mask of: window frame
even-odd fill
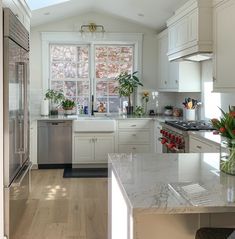
[[[43,93],[47,91],[50,87],[50,44],[65,44],[78,45],[90,45],[90,51],[89,58],[90,64],[89,78],[90,84],[90,90],[89,101],[90,101],[92,93],[93,95],[95,91],[95,71],[91,69],[95,69],[95,45],[133,45],[134,47],[133,56],[134,54],[133,65],[133,71],[138,71],[140,79],[142,76],[142,60],[143,38],[143,33],[105,33],[105,37],[101,39],[87,38],[83,39],[80,33],[76,32],[41,32],[42,48],[42,87]]]

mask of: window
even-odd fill
[[[117,83],[114,79],[122,72],[133,72],[134,60],[134,45],[126,45],[122,44],[118,45],[95,45],[92,47],[89,45],[57,44],[50,44],[50,74],[49,81],[50,88],[63,91],[65,96],[77,102],[77,105],[86,106],[90,106],[90,97],[93,93],[95,97],[95,110],[101,109],[109,113],[118,112],[120,106],[122,107],[126,104],[125,99],[121,99],[115,90]],[[93,59],[90,58],[94,55]]]
[[[98,109],[100,104],[104,104],[107,108],[107,112],[118,112],[119,107],[123,107],[124,99],[120,99],[118,94],[114,91],[117,86],[117,82],[114,79],[122,72],[127,72],[131,73],[133,70],[133,46],[123,46],[117,45],[113,46],[95,46],[95,85],[96,104]]]
[[[89,47],[86,45],[56,45],[50,44],[50,88],[63,91],[65,97],[73,100],[79,104],[84,106],[89,104],[90,91],[89,68]]]

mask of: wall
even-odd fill
[[[40,102],[42,95],[42,77],[41,42],[41,32],[60,31],[78,31],[81,25],[93,22],[104,25],[106,32],[129,33],[144,33],[143,48],[143,81],[145,89],[151,89],[155,90],[157,86],[156,79],[157,72],[156,68],[157,62],[157,52],[156,35],[155,30],[148,28],[144,26],[115,17],[107,14],[103,14],[94,12],[89,13],[85,14],[58,21],[35,27],[31,29],[31,55],[30,53],[31,67],[30,69],[31,73],[31,102],[33,103],[31,106],[31,114],[39,114],[39,108]]]
[[[210,118],[218,117],[222,114],[221,113],[218,107],[222,108],[224,111],[228,111],[228,106],[231,105],[235,105],[235,94],[233,93],[220,93],[206,92],[206,88],[208,87],[208,83],[211,87],[210,91],[211,89],[212,91],[212,73],[213,69],[212,65],[212,61],[206,61],[202,63],[202,82],[203,86],[202,99],[204,103],[203,117],[206,117],[207,112],[210,110],[211,114],[209,114]]]
[[[3,220],[4,216],[3,211],[4,213],[3,200],[3,73],[3,61],[2,63],[3,56],[2,45],[3,43],[2,38],[3,40],[2,31],[2,25],[3,27],[2,18],[2,1],[0,0],[0,10],[1,8],[0,15],[0,59],[0,239],[2,239],[4,236],[4,229]]]

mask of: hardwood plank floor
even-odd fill
[[[108,208],[107,189],[107,178],[87,179],[74,178],[64,179],[63,176],[63,170],[32,170],[32,185],[31,192],[23,218],[13,239],[107,239],[107,213]]]

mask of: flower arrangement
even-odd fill
[[[143,91],[142,96],[143,106],[144,104],[143,108],[144,106],[144,113],[147,114],[147,104],[149,101],[149,92],[147,91]]]
[[[225,112],[221,109],[220,109],[222,113],[222,117],[220,119],[216,119],[216,118],[211,119],[211,122],[213,126],[217,131],[219,133],[223,136],[230,139],[235,139],[235,111],[232,110],[230,106],[229,107],[229,112]]]
[[[222,116],[220,119],[213,118],[215,119],[211,119],[211,122],[213,126],[222,137],[223,135],[226,139],[221,142],[220,155],[220,170],[226,173],[233,175],[235,175],[235,111],[229,105],[229,112],[224,112],[221,108]]]
[[[142,96],[142,100],[146,102],[146,104],[149,100],[149,92],[147,91],[143,91]]]

